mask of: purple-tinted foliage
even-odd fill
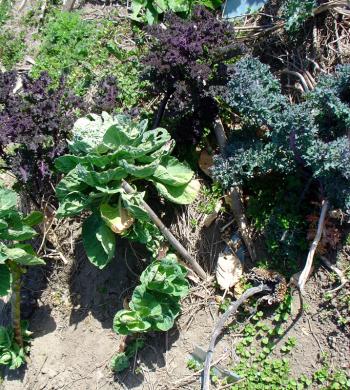
[[[224,59],[222,48],[229,47],[231,53],[241,54],[243,49],[240,45],[236,45],[234,30],[232,23],[219,21],[212,13],[202,7],[196,7],[190,20],[184,20],[173,14],[166,14],[164,24],[148,27],[148,31],[153,37],[149,53],[143,60],[146,69],[144,77],[151,81],[153,90],[157,94],[162,93],[170,97],[166,114],[171,117],[183,118],[189,127],[183,130],[181,137],[183,141],[191,138],[196,143],[204,127],[208,125],[204,120],[211,122],[217,111],[216,104],[210,93],[210,87],[216,84],[216,67]],[[196,127],[196,133],[191,131],[192,125]],[[188,134],[183,140],[182,134]],[[199,111],[205,110],[205,115]],[[191,125],[190,118],[194,118]]]
[[[116,108],[118,95],[119,93],[117,83],[117,79],[113,76],[108,76],[101,80],[98,86],[97,92],[94,98],[94,107],[93,111],[96,113],[100,113],[104,111],[111,113]]]
[[[67,146],[66,139],[76,119],[76,109],[82,108],[82,101],[67,90],[64,78],[60,80],[58,87],[52,87],[50,78],[44,73],[36,80],[31,79],[28,75],[19,75],[15,72],[0,73],[0,156],[6,163],[8,168],[16,177],[21,185],[38,200],[42,195],[53,192],[49,181],[54,180],[53,165],[54,159],[66,152]],[[19,90],[16,86],[20,76],[23,84]]]

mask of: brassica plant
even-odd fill
[[[55,162],[56,168],[66,174],[56,188],[56,193],[60,202],[57,217],[75,216],[87,209],[93,213],[84,221],[82,230],[83,242],[89,260],[99,268],[105,267],[114,256],[116,241],[116,233],[145,244],[153,252],[157,252],[157,240],[154,240],[154,234],[159,235],[159,231],[150,221],[149,215],[141,205],[146,192],[137,192],[133,194],[127,194],[122,187],[123,179],[134,185],[137,180],[149,181],[165,199],[178,204],[189,204],[196,198],[199,188],[199,182],[193,178],[194,173],[189,167],[170,155],[175,145],[167,130],[161,128],[147,130],[148,122],[144,120],[138,123],[123,115],[112,116],[103,112],[101,116],[92,114],[77,121],[74,126],[71,139],[68,143],[71,154],[60,157]]]
[[[113,327],[116,333],[123,335],[138,335],[146,332],[157,331],[169,331],[173,326],[176,318],[180,312],[180,300],[188,294],[189,289],[189,285],[186,279],[187,272],[185,268],[176,262],[176,255],[170,254],[160,261],[154,261],[144,270],[140,278],[141,283],[134,291],[127,310],[120,310],[116,315],[113,322]],[[135,351],[132,344],[126,351],[115,355],[112,361],[112,369],[116,371],[120,371],[128,367],[128,361]]]
[[[23,338],[29,334],[21,323],[20,302],[21,280],[21,276],[27,266],[46,264],[43,260],[37,257],[35,252],[31,245],[24,242],[33,238],[37,233],[32,227],[42,221],[42,213],[35,211],[26,216],[17,211],[17,196],[14,191],[0,187],[0,296],[7,296],[11,291],[13,295],[12,304],[12,308],[13,328],[0,328],[0,364],[5,364],[10,366],[10,368],[18,368],[24,361],[26,349]]]

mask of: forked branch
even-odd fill
[[[238,300],[232,303],[216,324],[211,336],[210,342],[205,361],[202,386],[202,390],[209,390],[210,384],[210,372],[212,357],[214,352],[216,341],[221,333],[224,326],[229,317],[236,313],[239,307],[248,299],[252,296],[265,291],[271,291],[270,287],[262,283],[260,286],[250,288],[244,292]]]

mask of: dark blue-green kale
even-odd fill
[[[215,177],[226,187],[246,182],[254,178],[273,174],[292,175],[301,175],[306,182],[312,180],[321,198],[330,200],[334,207],[339,207],[346,212],[350,212],[350,145],[349,141],[350,109],[350,65],[339,66],[334,74],[320,77],[316,88],[305,96],[305,101],[293,105],[282,95],[278,81],[272,74],[267,66],[252,58],[245,58],[237,63],[232,77],[228,84],[229,92],[225,94],[224,99],[242,119],[242,129],[234,133],[227,149],[227,157],[217,156],[213,172]]]

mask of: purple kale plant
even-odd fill
[[[82,101],[71,93],[66,87],[64,78],[60,80],[58,87],[52,87],[51,80],[46,73],[42,73],[38,79],[33,79],[26,75],[20,75],[15,72],[0,73],[0,156],[9,171],[16,177],[20,186],[30,194],[33,200],[37,201],[45,195],[52,193],[51,183],[56,180],[53,168],[53,162],[55,158],[65,153],[67,149],[66,140],[77,116],[77,109],[83,109]]]
[[[211,89],[217,81],[219,64],[226,59],[240,54],[244,51],[241,45],[236,44],[234,29],[232,23],[219,21],[212,13],[202,7],[196,7],[190,20],[184,20],[174,14],[166,14],[163,24],[148,27],[148,31],[152,38],[149,52],[143,59],[145,70],[144,77],[151,82],[153,92],[164,96],[160,110],[164,110],[166,104],[166,115],[170,118],[178,118],[177,127],[178,131],[173,135],[180,141],[188,141],[189,138],[197,142],[204,127],[210,126],[218,110],[217,105],[211,93]],[[157,116],[155,125],[158,125],[162,115]]]
[[[117,83],[117,79],[113,76],[107,76],[102,79],[99,83],[97,87],[97,91],[94,97],[93,108],[92,112],[99,114],[103,111],[110,113],[112,113],[117,106],[117,101],[119,94],[118,86]]]

